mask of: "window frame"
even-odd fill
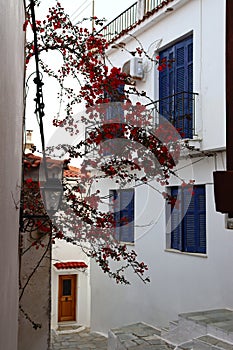
[[[194,59],[193,50],[193,33],[190,33],[185,36],[167,45],[158,52],[161,64],[164,59],[173,61],[170,68],[168,66],[159,72],[158,82],[159,94],[159,113],[176,127],[181,134],[182,138],[192,139],[195,134],[195,110],[193,94],[193,57]],[[183,68],[183,76],[177,72],[182,72]],[[178,53],[183,50],[183,54]]]
[[[113,189],[109,190],[110,204],[110,211],[113,212],[115,221],[116,221],[116,225],[114,229],[114,235],[117,240],[122,243],[127,244],[135,244],[135,231],[134,227],[135,213],[135,188],[129,188],[127,189]],[[121,196],[126,193],[129,194],[130,201],[126,207],[121,208],[122,202],[126,199]],[[128,223],[124,224],[124,221],[122,221],[127,210],[131,212],[132,216],[128,222]],[[128,239],[125,239],[126,231],[128,231],[129,237]],[[120,201],[116,201],[118,196]],[[127,207],[132,206],[129,208]],[[126,200],[127,202],[127,197]]]
[[[193,186],[193,191],[196,193],[190,198],[190,194],[187,196],[188,189],[177,186],[168,187],[169,192],[171,196],[177,196],[180,201],[179,205],[179,209],[170,207],[172,205],[167,205],[166,219],[167,221],[167,236],[166,243],[167,249],[176,250],[174,251],[190,254],[206,254],[207,250],[206,205],[206,186],[201,184]],[[173,221],[179,220],[179,224],[172,230]],[[188,216],[191,219],[188,221]]]

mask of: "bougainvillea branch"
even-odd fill
[[[42,144],[43,156],[66,158],[66,166],[73,159],[83,160],[80,169],[80,175],[74,179],[64,179],[63,184],[64,195],[60,209],[54,216],[52,222],[45,212],[39,192],[39,184],[29,178],[24,184],[22,197],[24,221],[22,231],[27,232],[37,229],[51,235],[50,240],[63,239],[70,243],[80,246],[87,255],[95,260],[102,270],[118,283],[127,284],[130,283],[124,274],[130,267],[144,283],[149,282],[149,278],[143,274],[149,267],[143,262],[139,262],[135,251],[127,247],[116,239],[115,231],[117,226],[127,224],[127,222],[117,222],[111,207],[104,211],[100,209],[101,204],[106,204],[106,195],[101,194],[101,189],[93,190],[99,181],[106,179],[113,181],[116,186],[123,188],[134,187],[136,183],[146,184],[153,180],[157,181],[160,187],[168,185],[171,176],[177,176],[184,186],[192,187],[192,183],[187,183],[176,175],[175,168],[180,156],[181,148],[180,135],[166,124],[155,125],[152,99],[143,91],[138,90],[136,86],[127,85],[130,77],[118,67],[109,68],[107,55],[108,43],[97,28],[91,32],[80,24],[74,26],[58,0],[56,6],[50,8],[46,17],[41,20],[36,20],[31,12],[27,12],[23,30],[34,29],[34,39],[26,43],[26,65],[34,56],[38,56],[38,69],[58,82],[59,113],[54,113],[53,125],[67,134],[67,138],[79,135],[84,137],[77,142],[48,146],[45,152]],[[144,56],[154,62],[159,70],[168,69],[171,62],[160,61],[160,57],[150,58],[138,40],[140,47],[136,47],[134,55]],[[53,69],[42,58],[48,52],[58,53],[62,64],[57,70]],[[74,108],[83,101],[85,105],[85,112],[77,118],[74,115]],[[159,191],[172,207],[177,203],[164,190]],[[29,247],[43,248],[42,240],[38,239]],[[142,104],[141,100],[149,99],[152,111]],[[77,88],[73,88],[69,83],[70,79],[76,82]],[[103,22],[94,18],[96,28]],[[137,98],[136,106],[131,103],[132,96]],[[44,214],[45,222],[39,216]],[[44,97],[40,88],[40,98]],[[49,222],[49,230],[45,220]],[[41,84],[41,79],[35,82]]]

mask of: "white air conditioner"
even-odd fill
[[[132,58],[123,64],[122,71],[123,72],[129,75],[134,79],[139,79],[139,80],[143,79],[144,75],[143,65],[143,61],[142,58],[136,57],[134,57]]]

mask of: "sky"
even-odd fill
[[[134,3],[137,1],[135,0],[94,0],[94,4],[95,14],[98,18],[103,18],[104,16],[107,20],[107,22],[110,21],[116,17],[122,12],[124,11]],[[61,3],[72,14],[72,19],[79,20],[83,17],[90,17],[92,14],[92,4],[93,0],[61,0]]]
[[[95,16],[99,18],[106,18],[106,24],[107,23],[116,17],[122,12],[132,5],[137,0],[94,0]],[[44,85],[44,97],[46,117],[44,120],[45,134],[47,140],[51,132],[52,119],[58,110],[57,90],[52,81],[48,84],[45,76],[42,81],[46,82],[46,86],[50,85],[47,89]],[[93,0],[60,0],[61,5],[65,8],[65,10],[70,16],[73,23],[76,23],[80,21],[84,18],[88,18],[92,16],[92,4]],[[29,81],[29,86],[26,115],[26,129],[33,130],[33,137],[32,141],[38,146],[40,143],[39,130],[34,111],[35,107],[34,103],[35,93],[35,88],[32,82],[33,74]],[[36,13],[36,19],[41,20],[46,16],[48,8],[54,6],[56,0],[41,0],[40,7],[35,9]],[[35,69],[33,61],[32,66],[28,68],[28,73],[32,73]],[[87,23],[85,21],[85,27],[88,27]],[[53,59],[51,55],[51,63]],[[90,30],[91,28],[91,21],[90,23]]]
[[[106,23],[117,17],[120,13],[124,11],[134,3],[137,1],[135,0],[94,0],[94,14],[99,18],[105,17],[107,21]],[[72,20],[76,21],[80,21],[83,17],[92,17],[92,6],[93,0],[60,0],[61,4],[70,15]],[[55,1],[53,0],[41,0],[40,9],[44,9],[54,5]],[[37,14],[41,15],[40,14],[40,10],[37,9]]]

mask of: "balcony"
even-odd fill
[[[153,14],[155,10],[159,9],[168,4],[168,3],[163,0],[145,0],[141,2],[136,2],[118,16],[106,25],[99,33],[105,37],[108,42],[111,42],[115,40],[120,36],[124,34],[134,27],[139,21],[144,19],[149,13]]]
[[[137,21],[137,1],[117,17],[107,24],[100,32],[106,39],[109,42],[114,40],[121,33],[126,30],[129,30]]]
[[[152,11],[156,8],[162,5],[163,1],[164,0],[144,0],[144,14],[146,14],[148,12]]]
[[[138,118],[137,113],[133,120],[129,121],[126,117],[128,111],[121,108],[121,103],[110,104],[102,116],[102,122],[95,123],[95,125],[86,127],[86,138],[88,138],[91,131],[95,131],[96,127],[100,127],[102,125],[120,122],[133,125],[139,125],[147,130],[151,130],[151,126],[156,129],[162,122],[161,116],[170,122],[178,132],[183,139],[189,139],[189,145],[194,149],[198,150],[200,147],[200,138],[198,140],[195,126],[197,98],[198,94],[191,92],[181,92],[153,102],[146,105],[146,109],[143,113],[143,119],[140,113]],[[114,136],[114,141],[110,140],[106,142],[106,148],[112,148],[112,152],[120,151],[123,145],[122,141],[116,141],[117,137],[121,138],[121,131],[120,134]],[[98,152],[99,147],[89,147],[89,153]],[[113,153],[107,152],[103,145],[101,147],[101,151],[103,155],[108,155]],[[142,124],[142,120],[147,120],[153,116],[153,120],[150,121],[143,126]],[[88,150],[86,147],[86,153]]]
[[[144,127],[147,128],[147,126],[152,125],[156,128],[158,127],[161,122],[161,117],[162,117],[169,121],[180,134],[182,138],[193,139],[194,136],[197,136],[195,123],[196,117],[196,109],[198,93],[188,92],[180,92],[155,101],[145,105],[146,109],[143,113],[144,117],[143,119],[147,120],[153,116],[152,124],[149,121],[149,124],[145,123]],[[102,121],[100,121],[94,125],[86,127],[87,134],[99,126],[110,123],[130,123],[137,125],[137,114],[132,121],[126,119],[127,110],[122,109],[122,103],[118,103],[114,103],[109,105],[101,117]],[[138,120],[138,126],[142,124],[141,114]]]
[[[168,120],[177,130],[180,134],[182,138],[192,139],[196,134],[195,128],[196,106],[196,101],[197,93],[189,92],[180,92],[175,94],[174,94],[156,101],[153,103],[155,108],[155,120],[156,124],[160,124],[159,123],[161,116]]]

